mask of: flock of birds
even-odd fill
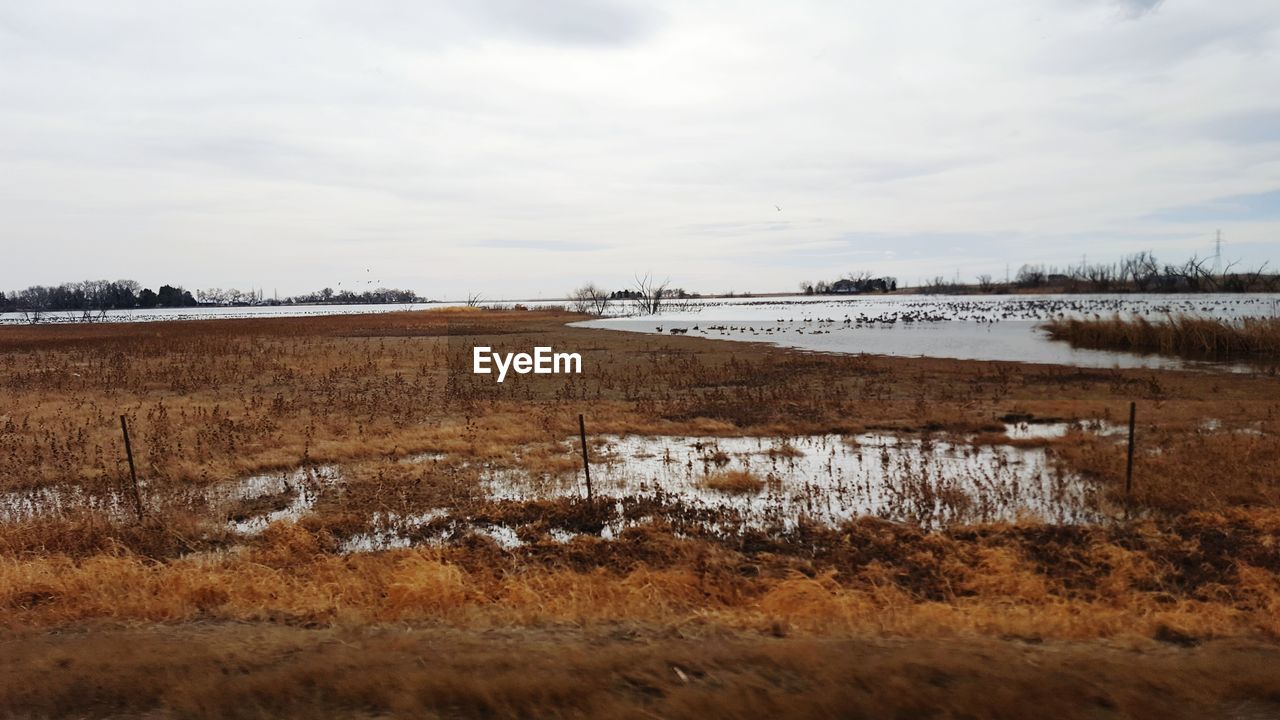
[[[1008,321],[1027,321],[1036,322],[1072,317],[1099,319],[1117,314],[1132,316],[1159,317],[1184,313],[1221,313],[1226,307],[1250,303],[1249,299],[1230,299],[1208,305],[1191,298],[1179,301],[1152,303],[1136,299],[1108,298],[1035,298],[1031,299],[916,301],[897,302],[895,310],[886,308],[878,312],[847,312],[840,318],[831,315],[774,320],[741,324],[718,324],[669,327],[657,325],[654,330],[671,334],[702,333],[769,335],[776,333],[829,334],[832,330],[894,327],[926,323],[967,322],[992,325]],[[804,310],[804,302],[761,301],[734,305],[775,305]],[[704,312],[725,303],[699,303]],[[868,303],[845,301],[850,307],[856,303],[866,308]],[[820,301],[828,311],[833,301]]]

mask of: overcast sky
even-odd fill
[[[1145,248],[1168,260],[1212,252],[1214,231],[1223,229],[1227,258],[1280,263],[1280,9],[1275,0],[955,0],[928,2],[627,2],[574,0],[227,2],[4,0],[0,10],[0,289],[96,278],[295,293],[319,287],[405,286],[431,297],[553,297],[586,280],[618,288],[646,270],[695,291],[776,291],[860,269],[902,278],[1004,275],[1006,264],[1112,259]]]

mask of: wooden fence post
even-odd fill
[[[143,509],[142,504],[128,429],[125,415],[120,415],[120,421],[129,468],[132,485],[132,491],[135,509],[139,523],[143,518]]]
[[[1133,463],[1134,459],[1135,437],[1136,402],[1131,402],[1130,407],[1128,431],[1128,443],[1125,488],[1126,518],[1129,514],[1130,498],[1132,487]]]
[[[585,429],[585,422],[583,414],[579,414],[580,434],[581,447],[586,483],[588,504],[593,503],[593,494],[590,474],[587,443]]]

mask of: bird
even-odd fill
[[[781,207],[775,204],[775,207],[777,211],[781,212]]]

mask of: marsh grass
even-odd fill
[[[766,482],[748,470],[724,470],[714,472],[706,476],[702,481],[704,486],[709,489],[733,495],[742,495],[758,493],[765,487]]]
[[[1237,320],[1205,318],[1183,315],[1152,322],[1140,316],[1125,320],[1118,315],[1107,320],[1053,319],[1043,325],[1052,339],[1065,341],[1079,347],[1161,354],[1210,359],[1280,359],[1280,318],[1244,318]]]

